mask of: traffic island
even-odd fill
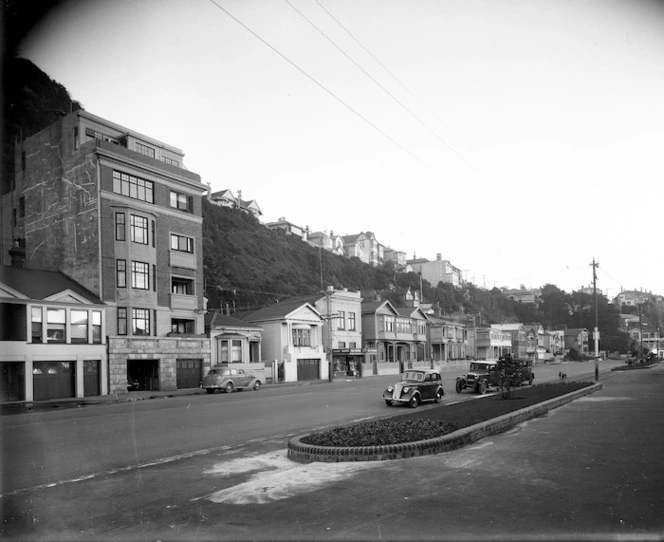
[[[288,456],[291,460],[302,463],[319,462],[374,461],[400,459],[434,454],[453,450],[467,445],[493,434],[507,430],[526,420],[542,415],[551,410],[602,389],[602,383],[596,383],[571,392],[491,419],[465,427],[448,434],[425,440],[377,446],[356,446],[352,447],[320,446],[301,441],[310,434],[303,434],[290,439],[288,443]],[[435,408],[446,409],[445,404]]]

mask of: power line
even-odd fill
[[[335,42],[322,30],[288,0],[284,0],[289,6],[326,39],[341,53],[360,70],[401,107],[414,119],[425,128],[444,145],[454,152],[458,157],[471,167],[473,166],[466,161],[464,157],[455,149],[438,135],[432,128],[423,121],[402,102],[388,90]]]
[[[278,55],[284,60],[310,80],[345,107],[387,139],[397,146],[403,151],[445,182],[449,182],[438,173],[429,165],[377,126],[316,79],[259,35],[214,0],[208,0],[215,6]]]
[[[444,122],[416,95],[386,66],[338,19],[318,0],[315,0],[321,9],[333,20],[379,65],[404,89],[425,109],[439,122]],[[474,167],[466,161],[457,151],[448,144],[443,142],[452,150],[465,162],[471,167]],[[453,131],[448,129],[450,133],[456,137],[458,137]],[[477,156],[468,149],[471,154],[476,157]]]

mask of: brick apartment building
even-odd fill
[[[141,389],[165,390],[198,386],[203,373],[210,367],[210,345],[204,334],[205,307],[202,254],[202,195],[206,189],[198,175],[183,168],[183,151],[78,109],[16,145],[15,160],[16,175],[10,191],[2,197],[2,232],[0,264],[9,265],[23,260],[26,268],[59,271],[98,297],[104,304],[107,360],[101,393],[127,393],[127,381],[137,382]],[[61,346],[53,343],[53,352]]]

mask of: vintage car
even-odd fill
[[[499,376],[496,367],[496,361],[472,361],[467,374],[457,377],[455,385],[456,392],[460,393],[464,390],[469,389],[479,394],[484,395],[489,388],[493,386],[498,386],[499,382]]]
[[[207,393],[213,393],[217,390],[222,390],[229,393],[235,390],[241,391],[246,388],[250,388],[254,390],[260,389],[261,383],[253,374],[245,373],[244,369],[239,369],[226,367],[212,368],[203,379],[201,387],[206,389]]]
[[[417,407],[421,402],[431,401],[440,402],[444,394],[441,376],[438,370],[413,370],[406,370],[401,376],[401,380],[398,384],[388,386],[383,395],[383,399],[388,406],[395,404],[407,404],[413,408]]]
[[[519,379],[516,383],[517,386],[519,386],[526,382],[530,385],[532,385],[534,378],[534,374],[532,368],[532,360],[528,358],[515,358],[515,361],[519,363]]]

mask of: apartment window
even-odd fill
[[[156,224],[154,220],[151,221],[151,226],[152,242],[151,244],[152,248],[155,248],[156,244]]]
[[[353,312],[349,312],[348,315],[348,329],[352,331],[356,331],[356,314]]]
[[[83,310],[71,310],[70,313],[71,320],[70,329],[71,343],[88,343],[88,312]]]
[[[150,311],[147,309],[141,309],[134,308],[132,311],[132,335],[150,335]]]
[[[192,279],[188,279],[177,277],[172,277],[172,284],[171,291],[173,294],[190,295],[194,295],[194,282]]]
[[[165,156],[163,156],[162,159],[165,163],[178,167],[179,167],[179,163],[178,161]]]
[[[338,324],[338,329],[343,330],[345,330],[346,326],[346,322],[345,311],[339,311]]]
[[[356,349],[357,347],[357,343],[355,342],[349,342],[349,348],[352,349]]]
[[[139,153],[147,156],[153,158],[155,158],[155,149],[143,144],[139,142],[135,142],[135,150]]]
[[[135,177],[135,176],[113,170],[113,191],[118,194],[150,203],[154,203],[154,182]]]
[[[293,328],[292,331],[293,342],[293,346],[311,346],[311,331],[309,327],[305,328]]]
[[[102,340],[102,315],[101,311],[92,311],[92,342],[95,344],[101,344]]]
[[[31,327],[32,343],[42,343],[42,331],[43,327],[42,318],[42,307],[33,307],[31,311]]]
[[[149,264],[143,262],[135,261],[131,261],[131,268],[132,288],[136,289],[147,290],[149,289]]]
[[[194,253],[194,239],[190,237],[182,236],[175,234],[171,234],[171,249],[173,250],[190,253]]]
[[[346,344],[345,341],[338,341],[338,348],[340,349],[344,349],[346,348]]]
[[[125,224],[126,218],[125,213],[115,213],[115,239],[118,241],[126,241],[126,222]]]
[[[47,309],[47,327],[46,331],[47,335],[47,342],[52,343],[65,343],[66,337],[66,313],[65,309]]]
[[[117,309],[117,328],[118,335],[127,335],[127,308],[121,307]]]
[[[122,259],[118,259],[116,262],[116,278],[117,288],[126,288],[126,260]]]
[[[130,219],[130,238],[132,242],[148,245],[148,219],[144,217],[131,214]]]
[[[25,216],[25,197],[20,197],[19,202],[19,207],[18,214],[19,218],[24,218]]]
[[[152,277],[153,291],[157,292],[157,275],[156,266],[154,263],[152,266]]]
[[[193,212],[193,197],[178,192],[170,191],[170,206],[177,209],[189,212]]]
[[[171,332],[179,334],[195,334],[195,320],[179,319],[171,319]]]

